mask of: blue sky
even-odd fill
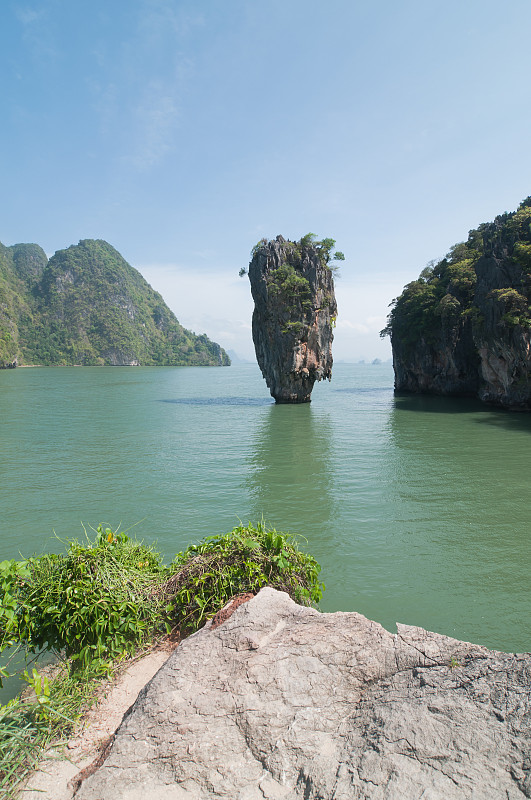
[[[474,226],[518,205],[531,192],[529,39],[531,31],[530,0],[444,0],[74,0],[3,1],[0,12],[1,178],[4,202],[0,223],[0,240],[5,244],[35,241],[50,254],[83,238],[105,238],[160,291],[183,324],[247,358],[253,355],[250,327],[252,307],[248,280],[237,277],[260,237],[298,238],[310,231],[335,239],[346,258],[336,285],[339,313],[334,350],[336,360],[389,358],[391,345],[378,339],[392,298],[432,259],[441,257]]]

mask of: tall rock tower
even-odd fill
[[[330,238],[317,243],[312,233],[297,242],[287,241],[280,235],[274,240],[263,239],[254,247],[248,271],[255,308],[252,321],[252,330],[257,360],[271,394],[277,403],[301,403],[310,401],[314,383],[325,378],[331,379],[333,328],[337,312],[331,261],[344,258],[342,253],[330,253],[336,242]]]

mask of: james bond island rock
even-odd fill
[[[50,260],[38,245],[22,244],[6,247],[0,244],[0,367],[12,367],[18,364],[68,365],[229,365],[230,360],[224,350],[205,336],[198,336],[182,327],[163,299],[113,247],[103,240],[81,240],[79,244],[57,252]]]
[[[341,252],[331,253],[336,241],[329,238],[317,243],[311,233],[297,242],[287,241],[281,235],[270,241],[263,239],[254,247],[248,271],[255,308],[253,313],[252,330],[257,360],[271,394],[278,403],[301,403],[310,401],[314,383],[325,378],[331,379],[333,328],[337,314],[333,277],[333,261],[345,259]]]
[[[396,390],[437,394],[478,396],[483,401],[511,409],[531,410],[531,196],[513,213],[506,213],[470,232],[466,242],[455,245],[443,260],[424,269],[417,280],[407,285],[390,312],[387,328],[381,333],[391,335]]]
[[[296,604],[286,594],[267,587],[247,602],[227,608],[224,621],[209,624],[181,644],[141,693],[116,732],[112,748],[101,766],[82,783],[75,800],[204,800],[215,798],[230,800],[332,800],[401,800],[424,797],[433,800],[472,800],[476,798],[531,798],[531,699],[529,691],[531,655],[504,654],[413,627],[399,625],[395,635],[357,613],[324,614]]]

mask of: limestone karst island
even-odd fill
[[[252,321],[252,333],[258,363],[271,394],[278,403],[309,403],[314,382],[331,378],[333,329],[337,313],[333,277],[334,261],[345,258],[340,251],[332,252],[335,245],[333,238],[315,242],[315,234],[308,234],[297,242],[286,240],[280,235],[273,240],[262,239],[253,249],[248,271],[255,308]]]
[[[527,197],[515,212],[503,214],[471,231],[466,242],[456,244],[442,260],[425,268],[417,279],[408,284],[392,308],[386,329],[381,334],[391,336],[396,390],[458,396],[476,396],[485,402],[512,409],[531,410],[531,197]]]
[[[47,365],[152,365],[169,366],[230,365],[230,360],[225,351],[205,335],[198,336],[182,327],[163,299],[125,259],[106,241],[89,239],[55,253],[49,260],[41,247],[35,244],[19,244],[9,247],[0,244],[0,369],[31,364]]]

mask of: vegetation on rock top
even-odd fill
[[[407,284],[400,296],[393,301],[386,328],[381,332],[383,336],[390,335],[393,341],[404,353],[411,352],[421,341],[427,345],[434,344],[445,330],[455,329],[469,321],[478,336],[491,333],[485,329],[485,313],[495,318],[497,327],[501,330],[518,327],[528,330],[531,326],[531,196],[520,204],[517,212],[501,214],[491,223],[486,223],[469,232],[467,241],[456,244],[441,261],[430,263],[420,274],[418,279]],[[482,287],[483,292],[478,292],[478,281],[485,276],[489,260],[503,265],[504,285],[496,287]]]
[[[301,265],[310,248],[318,253],[322,265],[334,271],[338,271],[339,266],[334,262],[346,260],[344,254],[340,251],[331,252],[335,249],[336,240],[329,238],[325,238],[319,242],[315,234],[310,232],[304,236],[298,241],[284,240],[283,243],[289,251],[289,259],[291,266],[296,268]],[[261,248],[266,248],[269,243],[268,239],[264,237],[251,249],[251,260]],[[247,274],[247,269],[243,266],[239,272],[240,277]]]

